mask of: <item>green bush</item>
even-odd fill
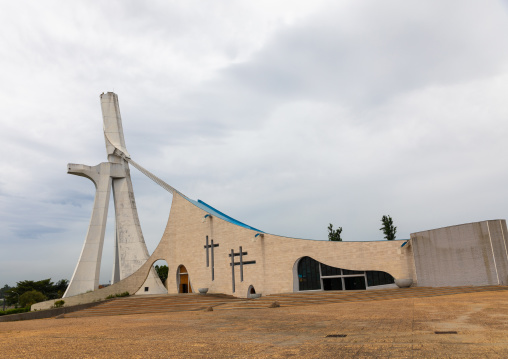
[[[9,309],[5,311],[0,311],[0,316],[12,314],[22,313],[30,311],[30,309],[28,308],[15,308],[13,309]]]
[[[54,302],[54,307],[57,308],[64,307],[62,306],[66,303],[65,302],[64,300],[59,300]]]
[[[23,307],[30,308],[30,306],[36,303],[41,302],[46,300],[47,298],[44,294],[36,290],[32,290],[26,292],[19,296],[19,302],[22,308]]]

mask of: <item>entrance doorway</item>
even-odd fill
[[[254,295],[255,297],[256,292],[254,287],[251,285],[250,285],[247,292],[247,298],[253,298]]]
[[[177,272],[178,288],[178,293],[192,293],[192,288],[190,282],[189,276],[186,268],[182,265],[181,264],[178,268]]]

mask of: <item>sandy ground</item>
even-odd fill
[[[438,297],[330,304],[259,309],[240,309],[141,315],[129,315],[80,318],[46,319],[29,321],[0,323],[0,358],[221,358],[225,357],[284,358],[508,358],[508,291],[451,295]],[[435,331],[456,331],[458,334],[435,334]],[[331,334],[346,334],[346,337],[325,337]]]

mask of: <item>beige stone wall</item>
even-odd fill
[[[139,290],[144,282],[152,265],[158,260],[165,260],[169,268],[167,284],[168,293],[178,293],[177,269],[180,265],[184,265],[188,271],[191,285],[194,292],[201,288],[209,288],[209,293],[221,293],[232,294],[239,297],[246,297],[249,286],[253,285],[256,291],[265,295],[276,293],[293,292],[294,278],[293,271],[296,261],[305,256],[309,256],[327,265],[353,270],[376,270],[388,272],[397,279],[414,278],[414,265],[411,246],[401,247],[402,241],[357,242],[334,242],[297,239],[268,234],[254,238],[258,232],[231,223],[214,216],[204,218],[207,212],[191,203],[179,194],[175,193],[173,199],[167,226],[159,245],[144,265],[132,275],[108,287],[92,292],[65,298],[66,305],[80,304],[103,299],[109,295],[127,291],[132,294]],[[232,292],[232,278],[230,253],[232,248],[237,254],[241,245],[244,252],[248,252],[243,261],[255,260],[256,264],[244,265],[244,282],[240,280],[240,266],[235,266],[235,293]],[[206,267],[206,235],[220,245],[214,249],[215,259],[215,281],[211,277],[211,267]],[[54,300],[35,304],[33,309],[43,309],[52,307]],[[235,257],[236,263],[240,259]]]
[[[331,266],[354,270],[378,270],[388,272],[396,278],[414,278],[414,267],[410,245],[401,248],[402,241],[358,242],[334,242],[297,239],[267,234],[254,238],[257,232],[228,222],[214,216],[204,219],[207,212],[195,206],[180,195],[174,195],[170,217],[160,245],[151,257],[152,261],[163,259],[167,261],[169,268],[168,293],[178,293],[177,270],[179,265],[183,265],[187,268],[193,290],[200,288],[209,288],[210,292],[225,293],[245,297],[249,286],[253,285],[257,293],[269,294],[293,291],[293,269],[297,260],[305,256],[310,256],[316,260]],[[243,261],[255,260],[256,264],[244,265],[244,281],[240,282],[240,268],[235,266],[236,292],[232,293],[232,279],[229,255],[232,249],[238,253],[240,245],[247,253]],[[211,267],[206,267],[206,235],[220,245],[215,250],[215,280],[211,281]]]

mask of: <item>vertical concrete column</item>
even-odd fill
[[[101,95],[101,106],[103,117],[105,142],[109,161],[121,165],[126,175],[120,178],[113,178],[112,183],[115,208],[116,231],[115,238],[114,260],[112,284],[129,276],[141,267],[149,257],[148,251],[143,236],[139,220],[130,173],[129,166],[125,159],[130,157],[126,149],[121,117],[119,107],[118,96],[111,92]],[[149,287],[148,293],[165,293],[166,291],[155,271],[151,269],[144,287]]]
[[[113,192],[115,208],[116,230],[116,246],[118,250],[119,267],[118,271],[120,280],[125,278],[137,270],[148,259],[149,255],[142,232],[139,220],[131,181],[129,177],[124,178],[113,179]]]

